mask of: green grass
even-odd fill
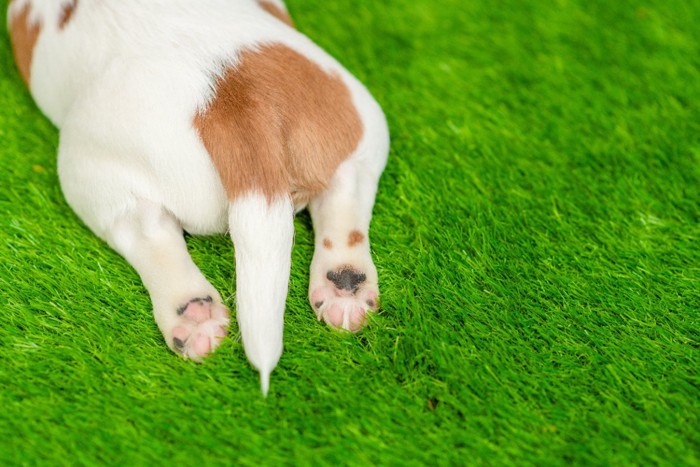
[[[285,351],[266,400],[236,338],[227,340],[219,352],[200,366],[179,359],[167,350],[151,317],[149,299],[132,268],[81,224],[62,198],[56,172],[57,132],[34,106],[14,68],[4,28],[0,50],[0,310],[0,464],[280,464],[333,464],[700,465],[700,7],[686,0],[544,0],[288,1],[298,27],[336,56],[369,87],[386,110],[393,136],[391,159],[381,182],[371,233],[382,293],[383,312],[358,336],[335,333],[317,322],[306,300],[312,240],[309,216],[299,215],[285,334]],[[232,305],[234,268],[230,240],[220,237],[188,239],[195,261]]]

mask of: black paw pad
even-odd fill
[[[184,350],[185,342],[182,340],[176,337],[173,338],[173,343],[176,349],[181,352]]]
[[[210,296],[205,296],[207,297],[200,297],[191,299],[191,300],[184,305],[180,306],[177,310],[177,315],[182,315],[186,310],[189,304],[193,303],[197,303],[201,305],[205,303],[212,303],[214,299]]]
[[[327,274],[327,279],[334,283],[336,288],[350,291],[354,293],[357,290],[358,286],[366,280],[366,275],[349,268],[343,268],[336,272],[330,270]]]

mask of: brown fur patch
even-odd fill
[[[333,248],[333,244],[331,240],[326,238],[325,237],[323,241],[323,245],[326,249],[330,249],[329,250]]]
[[[261,7],[270,14],[277,18],[281,21],[294,28],[294,24],[291,18],[287,12],[283,10],[273,3],[268,1],[260,0],[258,2]]]
[[[281,195],[290,194],[297,205],[306,203],[325,188],[339,164],[349,156],[356,147],[362,134],[362,123],[352,102],[350,92],[339,77],[327,74],[317,65],[302,55],[283,45],[278,44],[241,52],[239,66],[227,70],[217,82],[215,96],[208,108],[194,116],[194,125],[210,155],[230,199],[251,191],[262,193],[270,200]]]
[[[12,46],[15,60],[21,76],[27,86],[29,86],[31,76],[30,76],[33,53],[36,42],[41,31],[41,26],[37,23],[29,24],[30,6],[28,3],[21,11],[10,18],[10,33]]]
[[[59,19],[58,25],[61,30],[65,28],[68,23],[71,19],[74,13],[78,3],[78,0],[73,0],[69,3],[64,5],[61,12]]]
[[[354,230],[349,234],[348,239],[348,245],[349,247],[353,247],[360,243],[364,241],[364,235],[360,232],[356,230]]]

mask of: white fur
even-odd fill
[[[173,314],[173,308],[189,297],[212,295],[218,311],[222,300],[189,258],[181,233],[183,228],[193,234],[231,233],[236,248],[238,317],[248,358],[260,372],[263,389],[266,393],[270,374],[281,354],[283,313],[289,275],[293,208],[289,200],[278,200],[269,205],[253,195],[229,203],[217,173],[192,123],[194,115],[211,101],[217,76],[227,67],[236,64],[241,51],[280,42],[309,58],[328,72],[339,75],[349,88],[365,130],[355,153],[338,169],[329,190],[311,203],[317,241],[310,289],[326,285],[325,273],[343,262],[367,270],[369,287],[376,292],[376,274],[367,245],[353,250],[339,248],[331,254],[317,247],[325,235],[341,246],[350,229],[367,233],[379,177],[386,162],[389,140],[384,114],[366,89],[331,57],[303,35],[260,9],[255,0],[80,0],[67,26],[59,31],[58,20],[61,9],[70,0],[15,0],[10,7],[10,18],[30,3],[30,18],[42,26],[31,67],[30,89],[40,109],[61,129],[58,162],[59,177],[66,199],[87,225],[120,252],[137,269],[151,295],[157,321],[167,341],[171,341],[173,326],[180,325],[203,332],[226,321],[217,310],[211,321],[195,324]]]
[[[266,395],[269,385],[269,375],[275,367],[282,353],[283,318],[291,265],[291,253],[294,235],[293,220],[293,206],[290,198],[274,200],[271,204],[262,196],[250,194],[233,201],[230,206],[230,231],[235,249],[237,280],[237,317],[247,357],[260,373],[262,390]]]

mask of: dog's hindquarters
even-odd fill
[[[41,6],[41,30],[29,69],[36,78],[26,77],[38,105],[61,129],[58,169],[66,200],[91,229],[116,249],[137,269],[152,297],[156,319],[170,348],[197,361],[216,347],[228,321],[221,297],[192,262],[181,234],[183,229],[193,234],[223,233],[228,225],[236,252],[238,316],[247,357],[260,372],[263,392],[268,392],[269,376],[281,355],[284,308],[289,279],[294,210],[310,203],[317,239],[310,295],[315,306],[321,293],[328,295],[316,311],[332,325],[356,330],[365,316],[356,309],[377,304],[376,272],[369,252],[368,229],[377,181],[386,161],[388,137],[384,115],[366,90],[323,51],[279,20],[254,3],[213,0],[195,8],[188,1],[144,3],[80,2],[68,22],[57,23],[56,11],[71,2],[16,0],[18,7],[31,2]],[[35,29],[28,16],[15,15],[30,33]],[[344,302],[350,303],[340,321],[336,311]],[[155,17],[162,28],[150,27]]]

